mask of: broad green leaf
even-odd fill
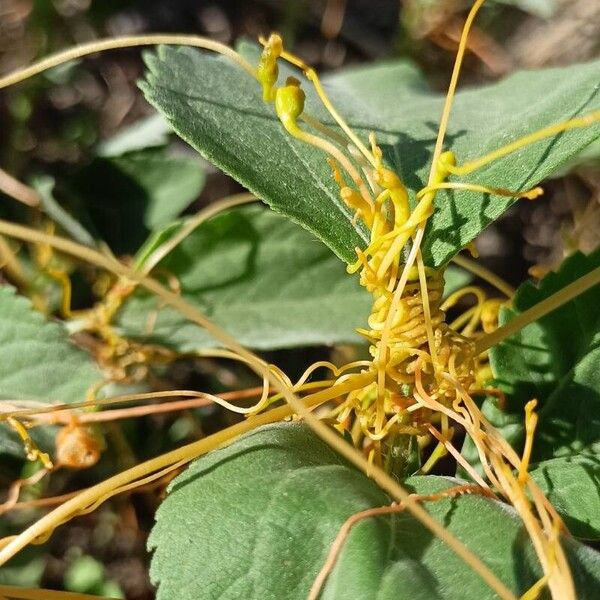
[[[328,249],[305,230],[273,213],[257,207],[246,207],[229,211],[200,226],[159,265],[159,270],[176,276],[184,297],[203,311],[243,343],[254,348],[267,349],[346,342],[357,343],[364,341],[355,332],[355,327],[364,326],[371,307],[372,298],[358,283],[357,278],[346,273],[343,265]],[[185,352],[218,345],[204,330],[191,323],[174,310],[162,308],[152,331],[148,334],[148,324],[157,308],[157,301],[142,292],[127,301],[117,321],[126,336],[162,344]],[[137,263],[141,264],[178,231],[182,223],[177,223],[157,231],[138,252]],[[471,278],[470,273],[451,265],[445,272],[445,296],[467,284]]]
[[[29,300],[16,294],[14,288],[3,284],[0,288],[0,407],[3,400],[30,400],[52,403],[66,403],[84,400],[86,393],[92,385],[102,379],[101,373],[89,355],[72,344],[65,329],[61,324],[47,320],[43,315],[33,309]],[[0,437],[0,453],[22,454],[22,446],[3,426]]]
[[[483,402],[482,411],[518,451],[522,450],[524,439],[524,406],[530,399],[537,398],[539,419],[533,446],[532,462],[536,463],[554,458],[584,455],[596,466],[600,452],[600,373],[598,366],[600,359],[600,286],[596,286],[529,326],[491,350],[490,360],[497,383],[508,395],[505,410],[500,410],[496,400],[488,399]],[[577,253],[564,261],[558,272],[547,275],[537,286],[527,282],[518,289],[513,301],[513,308],[502,311],[500,322],[504,323],[600,265],[600,250],[588,256]],[[592,481],[597,480],[597,466],[594,476],[583,477],[584,469],[573,469],[573,477],[582,475],[580,493],[573,495],[570,509],[581,499],[581,509],[574,511],[573,520],[588,506],[586,497],[593,492]],[[472,444],[466,443],[463,452],[471,463],[478,463],[477,454]]]
[[[280,124],[273,116],[273,107],[262,103],[257,82],[228,61],[199,53],[166,47],[155,54],[145,56],[149,69],[147,80],[142,86],[147,99],[162,113],[177,133],[213,163],[238,180],[252,192],[269,203],[274,209],[285,214],[315,233],[346,261],[354,259],[354,247],[365,244],[368,235],[352,226],[350,210],[344,205],[331,178],[331,171],[321,154],[313,151],[282,133]]]
[[[33,309],[29,300],[16,294],[14,288],[3,284],[0,288],[0,398],[7,399],[49,401],[64,403],[82,400],[91,385],[100,380],[100,373],[88,354],[76,347],[69,341],[67,331],[60,323],[47,320],[42,314]]]
[[[204,183],[204,175],[198,160],[188,157],[167,155],[163,150],[153,149],[128,153],[121,156],[96,158],[66,182],[70,192],[77,197],[99,235],[116,253],[133,253],[138,249],[152,231],[167,224],[175,218],[199,195]]]
[[[552,504],[564,518],[567,526],[573,535],[587,539],[600,539],[600,456],[581,455],[577,456],[558,458],[545,461],[533,466],[531,472],[532,476],[540,486]]]
[[[371,305],[371,297],[359,284],[357,278],[347,274],[343,263],[324,245],[303,229],[278,215],[259,206],[249,206],[226,211],[203,223],[160,263],[158,272],[169,273],[177,278],[184,298],[197,306],[209,317],[246,345],[261,349],[361,341],[354,329],[365,324]],[[166,345],[183,352],[216,346],[215,342],[204,330],[189,322],[173,309],[161,308],[151,333],[146,333],[149,320],[160,304],[155,298],[139,292],[126,303],[118,318],[118,324],[125,335]],[[146,255],[149,249],[143,248],[140,253]]]
[[[532,460],[536,461],[582,453],[596,453],[600,451],[600,371],[598,367],[600,359],[600,286],[596,286],[538,321],[531,324],[493,349],[490,358],[495,378],[508,394],[507,413],[522,417],[525,403],[535,397],[538,401],[539,423],[537,429]],[[500,322],[505,323],[515,315],[531,307],[600,265],[600,250],[588,256],[577,253],[564,261],[558,272],[547,275],[537,286],[527,282],[519,288],[514,298],[512,308],[502,311]]]
[[[258,83],[227,60],[190,49],[163,47],[157,53],[147,56],[148,73],[142,87],[146,96],[183,139],[273,207],[314,232],[346,261],[353,261],[355,246],[365,246],[365,232],[360,226],[352,227],[350,213],[341,203],[323,154],[285,134],[275,117],[273,107],[262,103]],[[498,83],[463,91],[457,95],[445,146],[457,154],[459,163],[481,156],[536,129],[600,108],[600,89],[597,85],[600,61],[563,68],[519,72]],[[398,61],[356,69],[345,69],[325,79],[326,88],[335,105],[364,140],[370,131],[375,131],[389,162],[402,176],[414,196],[427,179],[443,97],[428,90],[414,68]],[[432,266],[440,266],[506,210],[513,200],[465,192],[439,193],[424,245],[425,260]],[[520,190],[538,184],[600,136],[600,123],[536,143],[501,159],[467,177],[467,181]],[[332,122],[307,85],[307,111],[332,126]]]
[[[151,566],[151,579],[158,587],[158,599],[267,599],[304,600],[343,522],[357,511],[390,504],[390,500],[373,482],[348,464],[302,425],[297,423],[271,425],[251,433],[230,446],[199,459],[171,483],[170,493],[157,512],[157,520],[148,542],[154,553]],[[435,600],[440,599],[483,600],[497,597],[444,543],[436,539],[409,514],[366,519],[351,530],[321,597],[327,600]],[[467,496],[428,503],[429,511],[472,550],[517,594],[523,593],[541,575],[532,547],[515,512],[505,505],[481,497]],[[565,543],[581,599],[595,597],[600,577],[600,554],[572,541]],[[417,493],[430,494],[461,483],[457,479],[430,476],[410,478],[406,484]]]

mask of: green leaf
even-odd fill
[[[54,196],[55,179],[52,176],[43,175],[33,178],[31,185],[39,193],[41,208],[54,222],[61,226],[70,237],[83,244],[94,247],[96,243],[92,235],[75,219],[61,206]]]
[[[102,379],[101,373],[89,355],[76,347],[69,341],[66,329],[59,323],[46,320],[44,316],[33,309],[29,300],[16,294],[14,288],[3,284],[0,288],[0,405],[3,400],[32,400],[51,403],[66,403],[84,400],[86,393],[92,385]],[[8,453],[22,456],[22,446],[3,425],[0,437],[0,453]]]
[[[209,160],[234,177],[270,205],[312,231],[346,261],[354,260],[356,246],[365,246],[365,231],[359,226],[353,228],[349,211],[343,206],[322,153],[286,135],[274,115],[273,107],[263,104],[257,82],[226,59],[184,48],[160,47],[158,53],[147,56],[148,73],[142,87],[148,100],[163,114],[176,132]],[[449,126],[446,147],[457,154],[459,163],[481,156],[536,129],[600,108],[597,62],[563,68],[515,73],[501,82],[458,93]],[[429,90],[414,68],[405,63],[393,62],[355,69],[345,69],[325,79],[326,88],[335,105],[364,140],[374,130],[389,162],[400,174],[414,196],[427,179],[443,97]],[[514,200],[459,191],[439,193],[424,244],[426,263],[439,267],[506,210]],[[505,157],[470,175],[467,180],[477,183],[521,190],[539,183],[595,140],[600,135],[600,123],[548,139]],[[326,114],[307,85],[307,111],[333,126],[332,119]]]
[[[90,386],[101,379],[100,372],[89,355],[75,346],[69,341],[67,331],[60,323],[49,321],[40,313],[34,310],[29,300],[16,294],[14,288],[4,284],[0,288],[0,398],[21,399],[66,403],[83,400]]]
[[[164,116],[177,133],[213,163],[232,176],[273,207],[309,229],[326,242],[336,253],[349,262],[355,257],[354,247],[365,244],[368,236],[351,225],[351,212],[341,200],[337,189],[331,178],[331,172],[322,155],[283,134],[279,122],[273,115],[273,107],[263,104],[257,82],[226,60],[180,49],[161,47],[157,55],[145,55],[149,71],[142,87],[147,98]]]
[[[532,467],[531,475],[563,518],[572,534],[578,537],[588,539],[600,539],[600,457],[583,455],[548,460],[537,464]]]
[[[371,307],[372,299],[365,289],[359,286],[357,278],[346,273],[342,263],[323,245],[308,232],[278,215],[255,206],[233,209],[200,226],[159,264],[160,271],[177,277],[184,298],[197,306],[244,344],[258,349],[269,349],[311,345],[365,342],[355,331],[355,327],[364,326]],[[125,335],[147,342],[158,343],[186,352],[219,345],[206,331],[191,323],[174,310],[162,308],[152,330],[148,334],[148,324],[157,309],[157,300],[139,291],[125,303],[117,322]],[[163,244],[179,231],[183,223],[178,221],[156,232],[138,252],[135,263],[142,264]],[[472,277],[467,271],[450,265],[444,273],[446,296],[468,283]]]
[[[459,289],[469,284],[473,278],[472,274],[462,268],[450,265],[446,269],[444,273],[444,297],[448,296]]]
[[[596,286],[529,326],[491,350],[490,359],[494,375],[503,389],[508,393],[507,413],[522,417],[525,403],[532,398],[537,398],[539,418],[532,459],[538,461],[585,452],[600,453],[600,371],[597,367],[600,360],[600,286]],[[538,286],[526,282],[518,289],[513,301],[513,308],[502,310],[500,323],[504,324],[516,315],[533,306],[600,265],[600,249],[588,256],[578,253],[565,260],[558,271],[545,276]]]
[[[157,520],[148,542],[154,553],[151,566],[151,580],[158,585],[158,599],[271,599],[304,600],[343,522],[357,511],[390,504],[390,499],[368,478],[346,463],[302,424],[276,424],[255,431],[230,446],[199,459],[172,482],[169,494],[157,512]],[[438,599],[483,600],[497,597],[444,543],[436,539],[407,513],[364,520],[351,530],[321,597],[328,600],[391,600]],[[428,510],[471,549],[517,594],[522,593],[541,575],[530,542],[515,512],[505,505],[481,497],[467,496],[428,503]],[[595,597],[600,577],[600,553],[568,540],[566,545],[580,599]],[[416,493],[429,494],[461,483],[455,479],[430,476],[410,478],[407,483]]]
[[[571,475],[578,480],[579,492],[572,495],[571,501],[565,504],[571,512],[564,515],[572,524],[587,509],[590,494],[597,494],[597,467],[590,475],[589,464],[596,465],[600,454],[600,373],[598,366],[600,359],[600,286],[596,286],[539,320],[529,325],[491,350],[490,360],[497,383],[507,394],[506,408],[500,411],[496,400],[489,398],[484,401],[482,411],[519,453],[524,444],[524,406],[532,398],[537,399],[539,419],[533,445],[532,462],[559,467],[567,463],[541,462],[560,457],[576,457],[581,454],[588,456],[590,462],[573,469]],[[502,310],[500,321],[503,324],[600,265],[600,249],[588,256],[578,253],[565,260],[558,272],[547,275],[538,286],[526,282],[519,288],[513,300],[513,308]],[[472,464],[478,464],[478,455],[472,443],[467,442],[462,452]],[[545,469],[544,473],[563,478],[564,472]],[[592,536],[588,528],[586,536]],[[580,509],[574,508],[580,502]]]
[[[119,131],[117,134],[101,143],[96,150],[97,156],[108,157],[114,157],[135,151],[144,150],[149,148],[165,146],[172,131],[171,129],[160,114],[153,114],[135,122],[127,127]]]
[[[152,231],[164,226],[178,216],[199,194],[204,184],[205,176],[197,159],[180,156],[171,156],[159,149],[132,152],[116,157],[96,158],[67,182],[70,192],[79,198],[100,236],[116,253],[132,253],[136,251]]]
[[[361,341],[354,329],[365,324],[371,305],[371,297],[359,284],[357,278],[348,275],[342,262],[308,232],[278,215],[259,206],[246,206],[226,211],[203,223],[159,264],[159,272],[169,273],[177,278],[184,298],[199,307],[206,315],[224,328],[241,343],[259,349],[267,349]],[[118,325],[126,336],[158,343],[186,352],[217,345],[206,331],[190,323],[175,310],[162,307],[152,333],[146,334],[148,321],[160,304],[155,298],[140,292],[128,300],[118,318]],[[146,257],[149,248],[142,248],[140,253]]]

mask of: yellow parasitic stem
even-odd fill
[[[256,70],[241,55],[225,45],[210,39],[192,35],[172,34],[150,34],[145,35],[121,37],[99,40],[75,46],[67,50],[59,52],[37,62],[26,68],[20,69],[0,79],[0,89],[23,81],[46,70],[53,68],[69,61],[102,51],[131,47],[158,45],[175,45],[190,46],[210,50],[229,57],[252,77],[256,78]]]

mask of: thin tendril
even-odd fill
[[[172,237],[155,250],[143,263],[139,268],[140,272],[145,275],[149,274],[154,267],[198,227],[207,220],[213,216],[223,211],[233,207],[257,201],[258,200],[252,193],[239,193],[223,198],[213,203],[209,206],[201,210],[186,221],[181,229]]]
[[[477,340],[475,344],[475,353],[478,354],[500,343],[507,338],[513,335],[531,323],[538,320],[596,285],[600,284],[600,266],[563,288],[512,319],[505,325]]]
[[[210,39],[192,35],[160,34],[119,37],[94,41],[89,43],[79,45],[52,55],[26,67],[0,78],[0,89],[23,81],[31,77],[69,61],[102,51],[121,48],[164,44],[169,45],[178,45],[195,47],[210,50],[226,56],[234,61],[252,77],[256,78],[256,69],[240,55],[229,47],[225,45]]]
[[[485,0],[476,0],[469,12],[464,25],[459,43],[452,74],[443,109],[440,121],[436,143],[432,157],[432,162],[428,185],[432,185],[436,168],[442,151],[443,145],[453,101],[467,44],[469,33],[475,17]]]
[[[133,270],[113,259],[91,249],[57,236],[53,236],[0,220],[0,232],[26,241],[46,243],[60,250],[107,269],[118,275],[129,277],[159,297],[192,321],[202,326],[212,335],[227,347],[249,361],[253,369],[262,374],[267,374],[272,384],[283,394],[288,405],[251,418],[178,451],[173,451],[105,481],[67,502],[42,518],[9,542],[0,551],[0,565],[25,546],[42,535],[49,535],[56,526],[67,518],[115,487],[126,484],[135,479],[148,474],[148,464],[152,466],[152,471],[191,456],[189,449],[207,451],[263,423],[279,420],[292,411],[303,418],[315,433],[335,450],[364,472],[370,474],[377,484],[399,502],[404,502],[410,512],[437,537],[441,539],[493,589],[501,598],[513,600],[515,596],[478,557],[410,497],[409,493],[379,467],[370,464],[356,448],[341,439],[337,433],[320,421],[282,380],[266,368],[261,360],[240,345],[234,338],[210,321],[197,309],[153,280],[139,275]],[[373,381],[374,374],[368,373],[361,375],[355,375],[348,381],[310,396],[315,403],[335,391],[358,389]]]
[[[281,58],[302,69],[306,77],[312,82],[319,97],[326,109],[331,115],[351,141],[371,165],[376,168],[377,162],[374,156],[355,134],[335,108],[328,97],[315,70],[298,58],[289,52],[283,51],[281,54]]]
[[[457,265],[470,272],[492,285],[509,298],[514,297],[515,290],[513,287],[501,278],[483,266],[461,255],[457,255],[452,258],[452,262],[456,263]]]

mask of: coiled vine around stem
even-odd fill
[[[141,285],[211,332],[227,349],[212,354],[245,362],[264,379],[258,402],[249,409],[239,409],[250,417],[239,425],[126,471],[73,497],[17,537],[4,540],[0,546],[0,562],[8,559],[27,544],[46,538],[60,524],[78,514],[89,512],[112,495],[155,480],[195,457],[259,425],[294,414],[304,418],[319,435],[371,476],[399,502],[398,511],[407,509],[460,554],[503,599],[514,597],[496,577],[423,509],[388,473],[393,470],[387,458],[398,436],[407,436],[424,445],[433,439],[437,444],[420,472],[428,472],[440,457],[450,451],[483,493],[509,501],[519,513],[530,536],[545,575],[522,597],[531,600],[547,585],[556,600],[576,598],[572,578],[559,538],[566,531],[559,516],[527,472],[536,422],[535,399],[525,409],[526,439],[524,454],[520,457],[480,412],[472,397],[489,377],[486,352],[492,336],[498,341],[497,316],[502,300],[490,298],[479,288],[471,285],[443,299],[444,272],[426,267],[419,247],[439,189],[454,189],[531,199],[541,195],[541,188],[516,192],[448,179],[454,175],[462,176],[535,141],[600,120],[599,112],[544,128],[480,158],[458,166],[453,152],[443,151],[444,138],[470,27],[484,0],[476,0],[466,21],[440,123],[428,184],[417,193],[413,205],[400,177],[386,166],[374,135],[364,142],[350,128],[332,104],[314,70],[285,49],[279,34],[260,41],[264,48],[256,69],[231,49],[209,40],[188,36],[143,36],[103,41],[72,49],[1,80],[0,87],[15,83],[65,61],[104,49],[161,43],[190,45],[226,54],[261,84],[264,101],[271,104],[288,134],[325,152],[342,200],[370,232],[369,245],[356,249],[357,259],[347,270],[360,273],[360,284],[372,295],[372,308],[367,323],[357,331],[368,341],[371,360],[357,361],[340,368],[326,362],[314,363],[295,384],[281,371],[250,353],[178,296],[148,276],[158,257],[143,269],[129,268],[110,257],[55,236],[0,222],[0,233],[34,243],[44,243],[109,271],[118,279],[105,301],[87,314],[86,328],[100,337],[105,345],[107,367],[119,352],[121,357],[130,347],[112,336],[110,322],[126,295]],[[339,127],[336,131],[304,112],[304,92],[299,79],[292,77],[278,86],[280,60],[292,63],[307,80]],[[452,444],[454,432],[460,426],[475,443],[486,478],[472,469]],[[21,435],[32,458],[42,458],[20,422],[41,412],[31,409],[14,411],[3,416]],[[467,294],[475,297],[475,305],[448,324],[445,313]],[[330,369],[335,378],[307,384],[308,377],[320,366]],[[348,446],[326,423],[350,434],[353,444]],[[152,361],[152,354],[135,347],[138,362]],[[308,409],[322,404],[328,408],[319,420]],[[597,274],[576,289],[580,292],[599,281]],[[264,410],[283,398],[291,406]],[[222,208],[249,201],[241,198],[223,203]],[[543,311],[539,309],[528,317],[537,319]],[[210,401],[227,402],[205,394]],[[471,487],[457,493],[471,493]]]

